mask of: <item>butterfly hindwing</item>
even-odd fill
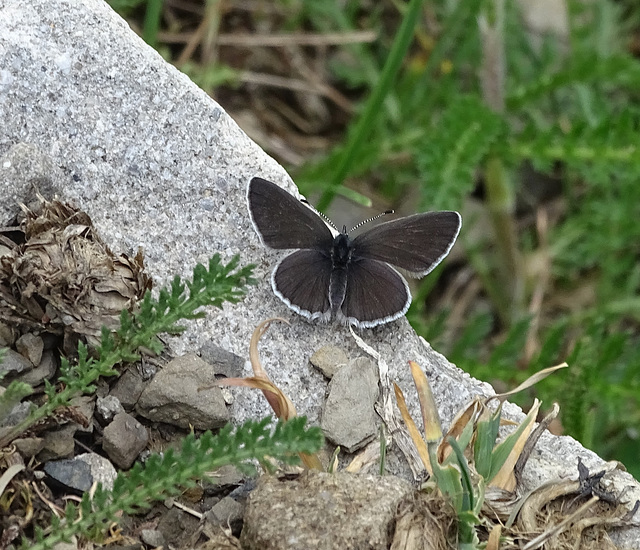
[[[397,319],[407,311],[411,302],[411,295],[407,284],[403,277],[394,269],[386,263],[375,260],[362,258],[352,261],[349,265],[347,279],[347,292],[340,311],[348,323],[361,327],[373,327]]]
[[[277,185],[261,178],[255,177],[249,183],[247,195],[249,212],[255,228],[263,243],[270,248],[279,249],[318,249],[330,251],[333,240],[333,236],[327,225],[317,213]]]
[[[413,215],[381,224],[356,237],[353,242],[353,257],[363,257],[387,262],[406,271],[413,276],[421,277],[429,273],[448,254],[456,239],[461,227],[461,217],[457,212],[441,211]]]
[[[332,267],[331,258],[315,250],[299,250],[283,258],[274,270],[272,277],[272,287],[277,296],[295,311],[309,318],[328,320],[330,313],[329,290]]]

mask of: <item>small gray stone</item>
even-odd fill
[[[33,369],[34,365],[25,357],[19,353],[11,349],[7,349],[4,353],[3,359],[0,365],[0,375],[4,374],[7,375],[15,375]]]
[[[26,458],[30,458],[38,454],[44,447],[44,439],[39,437],[31,437],[29,438],[25,438],[15,439],[12,443],[22,455]]]
[[[57,368],[57,364],[54,353],[49,349],[42,354],[40,362],[37,367],[22,373],[15,377],[15,379],[35,387],[43,383],[45,379],[50,380],[54,375]]]
[[[171,507],[160,519],[157,526],[157,530],[161,532],[168,546],[183,547],[192,547],[186,542],[191,539],[198,526],[199,520],[175,507]]]
[[[93,481],[90,465],[85,462],[73,459],[55,460],[46,462],[44,466],[44,470],[51,479],[64,486],[79,492],[86,492],[91,488]]]
[[[26,333],[16,340],[16,348],[19,353],[31,361],[31,363],[35,366],[39,365],[41,360],[44,347],[43,339],[39,336],[30,333]]]
[[[154,548],[164,547],[165,541],[163,534],[159,531],[155,529],[142,529],[140,535],[141,540],[146,544]]]
[[[216,374],[223,375],[230,378],[242,377],[244,371],[245,359],[216,345],[212,341],[207,341],[199,350],[201,358],[212,366]]]
[[[350,362],[336,373],[329,384],[329,394],[326,400],[322,416],[321,425],[326,437],[331,441],[351,453],[364,446],[376,436],[376,415],[374,406],[378,393],[378,375],[376,366],[369,358],[361,357]]]
[[[5,322],[0,322],[0,346],[4,347],[8,347],[13,345],[15,341],[16,331],[11,326],[4,323]]]
[[[118,399],[124,409],[129,411],[134,408],[144,389],[145,383],[141,375],[135,367],[130,367],[122,374],[109,393]]]
[[[109,395],[105,397],[98,397],[96,400],[96,415],[102,420],[109,423],[114,417],[117,414],[125,411],[118,398],[112,395]]]
[[[86,492],[91,488],[94,482],[102,483],[103,487],[108,490],[112,489],[114,480],[117,474],[112,464],[105,458],[95,453],[86,453],[70,459],[49,461],[44,465],[44,471],[53,479],[58,483],[80,492]]]
[[[311,356],[310,360],[311,364],[323,373],[327,378],[331,379],[337,370],[347,364],[348,358],[346,354],[341,348],[330,345],[325,345],[319,349]]]
[[[242,484],[246,477],[233,465],[225,465],[218,469],[209,476],[205,485],[206,493],[210,495],[219,494],[222,492],[228,492],[230,487],[236,487]]]
[[[223,498],[210,509],[205,516],[207,521],[213,525],[225,526],[230,525],[232,529],[239,527],[242,520],[244,510],[244,506],[229,496]]]
[[[77,411],[76,411],[87,423],[87,425],[81,424],[77,424],[77,430],[82,432],[89,433],[93,433],[93,423],[92,421],[95,408],[95,401],[93,397],[84,395],[73,398],[70,403],[72,407],[76,407]]]
[[[37,455],[39,461],[45,462],[69,457],[73,455],[75,445],[74,436],[79,426],[74,423],[70,423],[57,430],[53,430],[49,431],[44,434],[44,445],[42,450]]]
[[[216,376],[212,367],[195,354],[191,353],[174,359],[159,372],[145,389],[138,402],[136,409],[141,415],[151,420],[171,424],[186,429],[190,426],[200,430],[215,429],[221,427],[229,421],[229,415],[220,388],[216,385]]]
[[[115,415],[113,421],[104,429],[103,438],[103,449],[114,463],[121,468],[128,469],[133,463],[142,450],[146,447],[149,438],[148,433],[145,427],[133,417],[127,413],[123,412]]]
[[[117,476],[117,471],[108,459],[97,454],[91,452],[78,455],[74,460],[88,464],[90,468],[92,477],[94,482],[101,483],[103,488],[107,490],[112,490],[114,482]]]
[[[0,427],[11,426],[15,426],[25,419],[29,414],[32,407],[31,402],[27,401],[16,403],[7,414],[0,417]],[[0,395],[4,394],[4,389],[3,387],[1,392],[0,390]],[[11,406],[11,404],[7,404],[7,408]]]

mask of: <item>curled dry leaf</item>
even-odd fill
[[[260,323],[253,333],[250,343],[250,361],[255,375],[253,379],[244,379],[260,381],[252,386],[261,389],[274,412],[279,419],[289,420],[297,415],[294,405],[288,397],[269,378],[260,361],[258,349],[258,343],[270,325],[274,321],[279,321],[289,324],[287,321],[281,318],[271,318]]]
[[[254,331],[250,343],[250,360],[254,374],[254,377],[242,378],[230,378],[217,381],[218,385],[225,386],[232,386],[249,387],[261,390],[277,417],[282,420],[288,420],[298,415],[292,402],[284,392],[274,384],[268,376],[260,361],[258,347],[259,341],[273,321],[280,321],[289,324],[284,318],[270,318],[259,324]],[[300,453],[300,457],[307,468],[322,471],[322,465],[317,456]]]
[[[22,226],[25,238],[24,243],[17,243],[0,257],[0,319],[24,330],[41,330],[65,336],[65,340],[73,343],[79,338],[84,338],[92,346],[99,342],[102,326],[112,329],[118,328],[120,312],[124,309],[131,310],[153,284],[144,271],[141,251],[133,258],[123,254],[117,257],[98,236],[88,215],[58,200],[48,201],[41,197],[41,207],[37,213],[22,206],[26,216]]]
[[[411,371],[418,395],[423,419],[423,425],[427,442],[437,442],[442,436],[442,430],[437,407],[431,388],[425,373],[415,361],[409,361]]]
[[[616,527],[623,527],[631,525],[628,506],[613,498],[611,502],[599,499],[598,496],[585,494],[579,480],[575,481],[558,481],[545,484],[523,497],[517,512],[517,516],[513,524],[511,520],[507,523],[508,531],[514,538],[518,537],[522,541],[528,540],[527,544],[521,547],[531,549],[544,547],[555,548],[573,548],[606,550],[616,548],[607,535],[607,531]],[[605,474],[614,469],[614,465],[608,464]],[[531,536],[523,537],[524,532]]]
[[[277,418],[284,420],[289,420],[297,415],[294,405],[286,395],[268,378],[255,376],[244,378],[230,378],[217,381],[218,385],[225,386],[247,387],[261,390],[274,412]]]
[[[439,463],[443,463],[452,452],[451,446],[448,442],[448,438],[458,439],[461,435],[466,427],[471,422],[476,423],[483,409],[482,399],[475,397],[470,403],[455,416],[447,432],[440,443],[437,450],[437,455]]]
[[[0,477],[0,496],[2,496],[5,490],[9,484],[12,479],[25,468],[24,464],[13,464],[7,468]]]

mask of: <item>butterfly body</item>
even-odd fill
[[[261,178],[253,178],[249,184],[247,195],[250,216],[260,239],[268,247],[278,249],[298,249],[282,259],[273,271],[271,282],[275,294],[293,310],[310,319],[326,321],[333,320],[361,327],[372,327],[394,320],[405,314],[411,302],[411,295],[406,281],[393,266],[401,268],[413,276],[424,276],[434,268],[447,254],[455,241],[461,225],[460,215],[455,212],[434,212],[415,215],[380,224],[352,239],[345,229],[335,235],[316,212],[273,183]]]
[[[340,309],[346,297],[349,265],[351,261],[353,244],[351,240],[347,234],[343,232],[335,236],[331,253],[332,269],[329,288],[330,315],[333,320],[340,317]]]

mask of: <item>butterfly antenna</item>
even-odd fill
[[[394,212],[394,210],[388,210],[368,219],[362,221],[353,227],[351,229],[349,232],[352,232],[358,229],[365,224],[376,220],[386,215],[395,213]]]
[[[339,232],[338,228],[335,225],[326,215],[319,211],[312,205],[309,203],[307,199],[304,198],[299,200],[309,207],[321,217],[327,223],[334,229]]]

